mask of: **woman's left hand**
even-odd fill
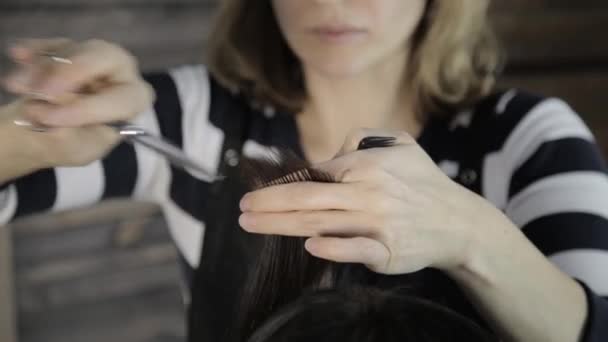
[[[516,229],[500,211],[482,198],[451,180],[434,163],[410,135],[398,132],[363,130],[348,138],[339,155],[335,159],[314,167],[332,174],[339,183],[324,183],[304,182],[273,186],[245,194],[241,202],[240,224],[246,231],[262,234],[309,237],[304,247],[314,256],[337,262],[362,263],[377,273],[398,274],[414,272],[427,267],[432,267],[449,271],[469,262],[483,242],[506,229]],[[395,146],[357,151],[360,140],[367,136],[396,137]]]

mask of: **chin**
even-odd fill
[[[371,64],[359,58],[349,58],[345,56],[341,58],[337,58],[335,57],[314,61],[307,61],[305,63],[310,70],[314,70],[315,74],[328,78],[351,78],[365,72],[369,68]]]

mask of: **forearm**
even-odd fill
[[[36,161],[33,143],[25,139],[25,135],[31,132],[23,132],[23,129],[18,127],[13,124],[13,119],[14,115],[13,110],[16,105],[0,106],[0,157],[2,161],[0,164],[0,185],[22,176],[29,174],[41,168],[41,163]]]
[[[556,341],[573,342],[579,340],[587,313],[587,304],[584,291],[580,285],[549,262],[547,258],[531,244],[519,230],[506,221],[490,229],[501,229],[492,241],[480,241],[465,264],[448,272],[461,286],[481,312],[507,341]]]

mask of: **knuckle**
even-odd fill
[[[341,173],[338,179],[342,182],[349,183],[353,183],[358,181],[361,179],[359,170],[355,168],[345,168]]]
[[[340,179],[344,182],[356,182],[366,180],[373,180],[380,176],[382,171],[379,168],[368,163],[355,163],[355,165],[351,167],[345,169],[342,173]]]
[[[399,130],[394,133],[394,134],[397,139],[397,141],[402,143],[403,144],[416,144],[416,140],[412,135],[405,131],[401,130]]]
[[[406,139],[410,139],[413,137],[410,134],[405,131],[401,130],[400,130],[396,132],[397,137]]]
[[[366,135],[367,130],[365,129],[358,128],[352,130],[348,133],[346,137],[345,144],[349,150],[353,151],[356,150],[360,142]]]
[[[343,170],[338,178],[341,182],[344,182],[349,183],[354,181],[355,177],[354,177],[352,168],[348,168],[344,170]]]

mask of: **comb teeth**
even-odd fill
[[[322,171],[312,168],[309,163],[301,159],[290,150],[280,149],[274,153],[263,158],[251,159],[245,159],[241,165],[243,177],[248,185],[251,189],[258,189],[270,186],[300,182],[336,182],[332,175]]]
[[[264,187],[276,185],[293,183],[298,182],[335,182],[332,176],[324,172],[315,169],[309,168],[304,168],[284,176],[265,183],[262,183],[260,187]]]

